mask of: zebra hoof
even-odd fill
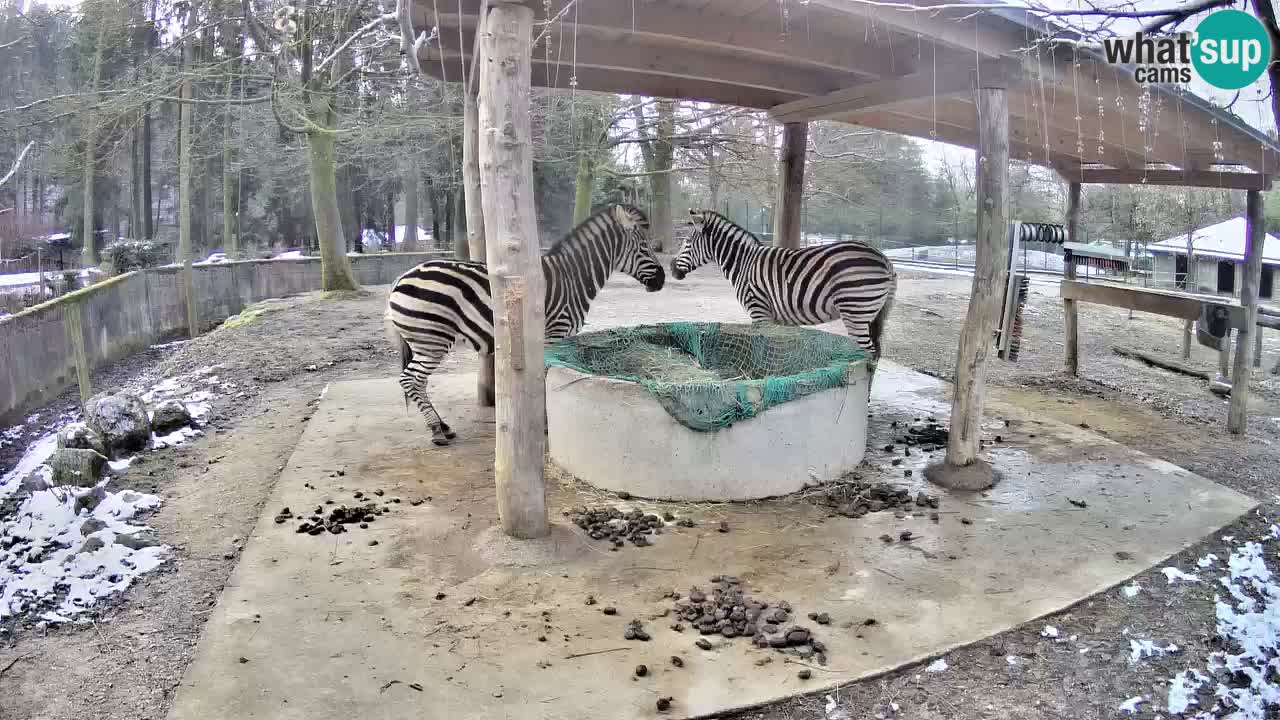
[[[442,427],[442,431],[443,435],[446,440],[452,440],[456,438],[456,433],[447,425]]]
[[[443,447],[450,444],[450,438],[433,437],[432,441],[434,445]]]

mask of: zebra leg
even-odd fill
[[[868,396],[870,392],[870,388],[874,380],[875,370],[874,361],[879,360],[879,344],[873,334],[872,329],[868,323],[855,319],[849,315],[843,315],[844,324],[849,335],[859,347],[868,353],[874,363],[868,365]]]
[[[440,446],[448,445],[456,436],[449,425],[445,423],[431,402],[426,392],[427,383],[432,372],[437,368],[447,352],[447,347],[444,352],[437,350],[423,351],[415,350],[414,359],[403,369],[399,381],[406,398],[414,402],[426,420],[433,436],[432,440],[435,445]]]

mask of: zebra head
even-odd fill
[[[612,218],[621,230],[621,251],[618,256],[617,270],[630,275],[643,285],[649,293],[661,290],[665,283],[665,271],[649,244],[648,239],[650,224],[646,214],[637,207],[626,204],[619,204],[612,208]]]
[[[687,275],[711,260],[710,246],[707,237],[707,225],[712,215],[710,211],[689,209],[691,218],[689,224],[694,228],[690,235],[684,242],[678,254],[673,258],[671,266],[672,276],[677,280],[681,280]]]

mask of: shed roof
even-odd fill
[[[1246,219],[1241,216],[1194,231],[1192,240],[1195,255],[1226,259],[1243,260],[1246,243]],[[1185,234],[1148,245],[1148,250],[1154,253],[1186,254],[1186,235]],[[1266,235],[1262,262],[1273,265],[1280,265],[1280,239],[1271,234]]]
[[[770,111],[778,121],[829,119],[972,148],[978,144],[974,84],[998,76],[1010,79],[1010,157],[1070,172],[1090,167],[1210,169],[1231,166],[1269,174],[1280,168],[1280,147],[1235,116],[1178,87],[1151,86],[1147,103],[1129,68],[1108,65],[1102,57],[1071,43],[1079,37],[1018,7],[990,8],[985,0],[907,0],[901,3],[874,3],[851,0],[542,0],[527,3],[535,10],[533,84],[542,87],[623,93],[712,102]],[[439,27],[439,46],[430,48],[423,64],[430,74],[455,82],[469,74],[477,22],[484,0],[443,0],[415,3],[415,25],[420,31]]]

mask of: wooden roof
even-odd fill
[[[1280,148],[1259,131],[1196,96],[1169,86],[1151,87],[1147,99],[1129,70],[1116,67],[1070,42],[1074,36],[1022,10],[966,8],[954,0],[933,11],[906,10],[893,4],[838,0],[541,0],[529,3],[536,13],[533,81],[536,86],[714,102],[768,111],[779,121],[833,120],[974,148],[977,141],[974,89],[977,83],[1009,86],[1010,157],[1058,169],[1067,177],[1101,167],[1142,171],[1163,167],[1166,181],[1180,176],[1167,170],[1228,170],[1272,174],[1280,168]],[[432,75],[456,82],[469,72],[481,0],[419,0],[415,5],[415,25],[421,30],[439,27],[441,45],[429,49],[423,65]],[[920,8],[937,4],[937,0],[910,0],[900,4]],[[1107,182],[1123,182],[1134,173],[1111,173]]]

